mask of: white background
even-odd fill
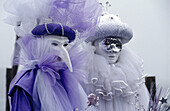
[[[4,22],[1,20],[5,18],[5,11],[3,9],[3,2],[6,0],[0,0],[0,111],[5,111],[5,101],[6,103],[5,98],[6,100],[5,96],[6,92],[4,91],[6,91],[5,87],[6,83],[5,83],[6,72],[5,72],[7,67],[11,67],[11,63],[13,51],[13,47],[15,39],[15,34],[13,30],[13,27],[4,23]]]
[[[170,87],[170,79],[169,81],[170,75],[170,30],[170,0],[110,0],[111,5],[112,5],[110,9],[109,7],[109,12],[118,15],[121,19],[132,27],[134,32],[134,36],[132,40],[127,45],[137,53],[144,60],[145,72],[147,74],[156,76],[156,81],[159,86],[161,86],[166,87],[164,88]],[[5,12],[2,7],[5,0],[0,0],[0,111],[5,111],[5,76],[6,72],[5,71],[7,67],[11,67],[11,63],[15,38],[15,34],[13,30],[13,27],[4,23],[3,23],[2,19],[5,18]],[[105,4],[104,0],[100,0]]]

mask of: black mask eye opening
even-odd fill
[[[58,46],[58,44],[56,43],[50,43],[54,46]]]
[[[68,44],[66,43],[62,46],[66,47]]]

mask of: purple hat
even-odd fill
[[[41,36],[42,35],[55,35],[64,36],[68,37],[70,43],[71,42],[75,39],[76,34],[75,34],[74,30],[73,30],[69,27],[61,24],[49,23],[50,24],[45,24],[36,26],[32,31],[32,34],[35,35]]]

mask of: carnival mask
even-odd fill
[[[51,48],[59,52],[59,55],[58,56],[64,61],[68,68],[69,68],[70,72],[73,72],[71,61],[67,50],[67,46],[69,42],[69,39],[68,38],[63,36],[62,38],[62,36],[52,35],[47,35],[49,36],[44,38],[47,40],[48,40]]]
[[[100,55],[101,55],[107,59],[110,64],[112,64],[116,63],[120,54],[120,52],[122,48],[122,44],[120,40],[116,38],[108,37],[109,38],[105,38],[101,40],[101,39],[94,42],[94,44],[96,48],[96,53]]]

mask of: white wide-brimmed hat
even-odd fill
[[[89,42],[93,42],[98,39],[106,38],[108,37],[119,38],[123,44],[124,44],[130,41],[133,36],[133,33],[131,28],[125,23],[123,23],[119,17],[113,14],[105,13],[106,14],[102,14],[99,18],[98,22],[99,22],[96,28],[95,35],[91,37],[90,37],[85,41]]]

